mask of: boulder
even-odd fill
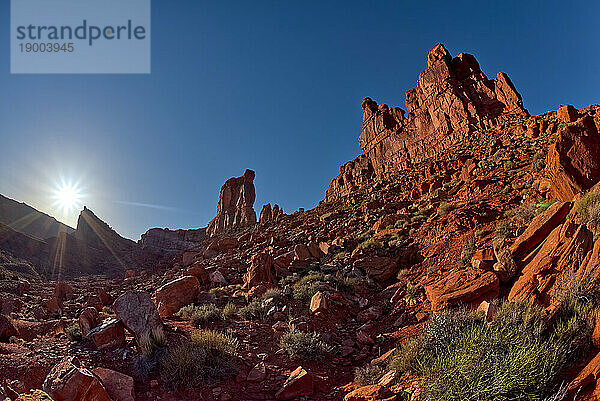
[[[89,332],[94,328],[100,323],[100,317],[98,312],[95,307],[86,307],[81,313],[78,319],[78,322],[82,336],[87,337]]]
[[[555,202],[545,211],[534,218],[524,232],[514,242],[510,249],[514,258],[520,258],[525,256],[531,250],[541,243],[564,219],[570,211],[572,204],[569,202]]]
[[[217,209],[217,215],[209,224],[207,230],[207,234],[212,236],[236,229],[242,228],[256,223],[256,214],[253,208],[255,197],[255,190],[253,182],[255,176],[255,172],[251,170],[246,170],[243,176],[227,180],[221,189]]]
[[[197,278],[193,276],[185,276],[165,284],[156,290],[154,297],[160,317],[168,317],[178,312],[181,307],[191,304],[196,300],[199,290],[200,284]]]
[[[196,262],[186,269],[185,274],[188,276],[192,276],[196,277],[199,281],[200,283],[204,284],[208,284],[209,280],[208,276],[209,276],[208,272],[207,271],[203,265],[202,262]]]
[[[134,381],[132,377],[110,369],[99,367],[92,370],[93,374],[100,379],[110,397],[114,401],[135,401],[134,388]]]
[[[321,314],[327,311],[329,307],[329,298],[327,293],[320,291],[316,292],[311,299],[310,305],[310,309],[312,313],[317,314]]]
[[[390,400],[388,401],[396,400],[396,396],[387,388],[377,384],[371,385],[360,387],[349,393],[344,397],[344,401],[383,401]]]
[[[249,373],[247,377],[247,381],[252,382],[258,382],[263,381],[266,377],[267,376],[265,363],[264,362],[260,362],[253,367]]]
[[[270,254],[262,252],[264,253],[258,253],[253,255],[251,261],[251,265],[243,277],[244,287],[251,288],[261,283],[274,283],[274,260]]]
[[[4,341],[8,340],[12,336],[18,336],[18,331],[11,319],[4,315],[0,315],[0,341]]]
[[[113,318],[110,318],[105,320],[96,327],[90,331],[89,330],[88,336],[94,343],[98,349],[123,347],[125,344],[125,336],[124,327],[121,321]]]
[[[283,384],[280,390],[278,390],[275,396],[277,400],[292,400],[302,396],[308,396],[313,394],[315,386],[313,376],[306,370],[299,365],[290,375]]]
[[[47,376],[43,384],[43,390],[57,401],[111,401],[107,391],[97,378],[88,370],[80,367],[79,363],[75,357],[71,356],[67,356],[63,360],[53,367]]]
[[[399,267],[397,263],[393,258],[378,256],[367,256],[354,262],[354,267],[358,268],[364,271],[368,276],[377,281],[385,281],[397,274]]]
[[[304,244],[297,244],[294,248],[294,256],[295,260],[303,261],[308,260],[312,258],[312,255],[308,247]]]
[[[134,336],[138,345],[139,345],[140,338],[151,335],[153,331],[161,327],[161,320],[155,305],[147,292],[143,291],[135,291],[131,290],[126,292],[115,300],[114,305],[114,309],[117,316],[123,323],[126,329],[130,331]]]
[[[498,296],[499,286],[499,281],[497,276],[491,272],[469,268],[464,270],[457,270],[449,274],[437,282],[431,285],[425,286],[425,292],[428,299],[431,303],[433,310],[438,310],[446,306],[461,304],[470,304],[487,300],[492,300]]]
[[[600,353],[597,353],[596,355],[582,370],[570,383],[568,389],[569,399],[572,399],[575,394],[589,386],[593,384],[594,391],[597,395],[599,389],[598,386],[598,380],[600,377]]]
[[[561,129],[555,142],[549,146],[546,170],[550,181],[552,194],[558,199],[565,201],[572,201],[575,195],[590,188],[600,181],[600,136],[592,116],[585,116],[573,123],[567,125]]]

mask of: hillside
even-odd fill
[[[472,55],[462,53],[454,57],[439,43],[428,54],[426,67],[406,97],[406,111],[365,98],[362,103],[361,155],[340,167],[318,207],[287,214],[277,205],[263,205],[257,222],[253,170],[227,180],[220,190],[216,215],[207,228],[191,230],[150,229],[138,243],[124,239],[85,207],[74,232],[49,240],[49,259],[71,273],[54,280],[12,278],[1,281],[0,350],[0,382],[11,399],[35,389],[31,399],[82,400],[378,400],[600,400],[600,316],[600,106],[578,110],[569,105],[532,117],[515,86],[504,72],[489,80]],[[27,249],[19,235],[10,249]],[[14,257],[31,257],[24,250]]]

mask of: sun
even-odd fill
[[[64,214],[66,214],[72,211],[81,207],[82,197],[81,190],[77,184],[70,183],[66,182],[62,182],[55,190],[53,198],[55,202],[55,206],[61,209]]]

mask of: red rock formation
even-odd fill
[[[280,220],[283,215],[283,211],[276,203],[272,208],[270,203],[264,205],[261,211],[259,221],[261,225],[272,223],[276,223]]]
[[[198,229],[180,230],[173,230],[157,228],[152,228],[142,235],[139,244],[141,248],[160,252],[173,253],[180,252],[195,246],[206,238],[206,228]]]
[[[346,163],[340,167],[340,173],[330,184],[326,194],[326,200],[330,201],[342,196],[346,196],[358,189],[362,187],[373,179],[374,175],[374,171],[369,158],[365,155],[361,155],[354,160],[353,160]]]
[[[585,116],[573,123],[569,123],[560,130],[556,142],[549,147],[547,165],[547,170],[551,185],[552,192],[556,198],[566,201],[571,201],[576,194],[590,188],[600,180],[600,135],[592,116]],[[563,120],[570,121],[576,116],[566,108],[561,108],[559,115]]]
[[[370,160],[377,174],[405,168],[415,163],[441,155],[446,149],[462,140],[469,133],[486,129],[499,123],[511,116],[528,116],[527,111],[523,107],[521,98],[506,74],[500,72],[495,79],[489,81],[481,70],[475,58],[471,55],[462,53],[453,59],[443,45],[439,44],[428,53],[428,68],[420,74],[415,88],[406,92],[407,117],[399,107],[391,109],[385,105],[379,105],[367,97],[363,102],[363,129],[359,139],[359,145]]]
[[[211,236],[239,228],[245,227],[256,223],[256,215],[253,206],[255,199],[255,190],[253,182],[255,175],[254,171],[250,170],[246,170],[243,176],[227,180],[221,188],[216,217],[210,222],[206,232]]]

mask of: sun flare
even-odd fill
[[[56,189],[54,195],[55,206],[61,209],[63,213],[67,214],[72,211],[81,207],[82,197],[81,190],[77,184],[62,182]]]

